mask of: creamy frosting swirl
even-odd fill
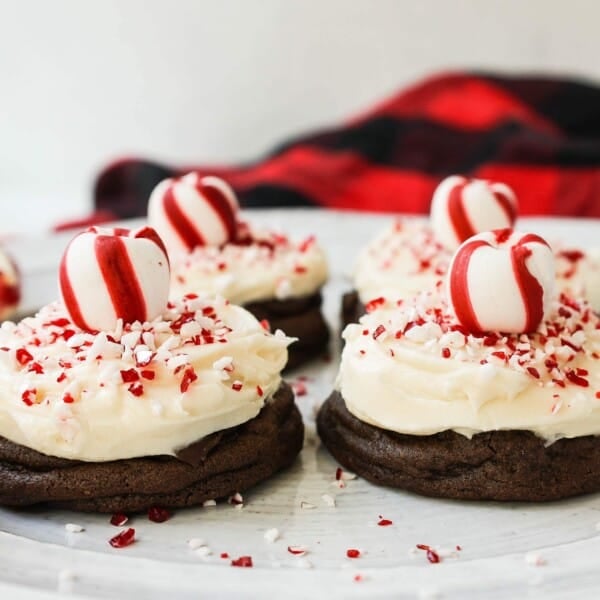
[[[170,455],[211,433],[246,422],[256,416],[266,401],[280,386],[280,373],[287,360],[287,347],[292,340],[280,332],[268,333],[248,311],[219,298],[199,298],[192,295],[169,305],[161,317],[146,323],[119,324],[113,332],[88,333],[72,325],[61,302],[46,306],[36,315],[18,323],[4,322],[0,328],[0,436],[48,455],[86,461],[104,461],[151,455]]]
[[[283,234],[270,231],[252,231],[244,243],[228,243],[221,247],[202,246],[195,249],[172,266],[172,280],[171,293],[173,298],[188,292],[204,292],[221,295],[238,304],[270,299],[283,299],[314,294],[327,281],[328,269],[324,252],[312,236],[296,243]]]
[[[468,437],[483,431],[520,429],[529,430],[550,442],[560,438],[600,434],[600,320],[586,302],[574,301],[563,295],[554,303],[550,318],[543,322],[536,333],[505,335],[493,333],[476,336],[467,333],[452,314],[438,292],[429,292],[407,302],[388,302],[345,329],[343,336],[346,341],[337,382],[338,387],[350,412],[363,421],[396,432],[415,435],[430,435],[446,430],[453,430]]]

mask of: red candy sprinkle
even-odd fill
[[[63,402],[68,404],[73,403],[74,403],[75,400],[71,394],[67,392],[63,396]]]
[[[258,384],[256,387],[257,393],[259,397],[262,397],[264,393],[262,389]]]
[[[66,373],[64,372],[63,372],[57,377],[56,381],[59,383],[60,383],[66,379],[67,377]]]
[[[41,364],[37,362],[33,362],[28,366],[28,371],[33,372],[37,374],[43,374],[44,372],[43,368]]]
[[[375,339],[375,340],[383,334],[386,330],[384,326],[385,325],[380,324],[375,330],[373,334],[373,339]]]
[[[122,548],[130,545],[134,543],[135,539],[135,529],[131,528],[122,531],[118,534],[113,537],[109,541],[110,545],[115,548]]]
[[[16,357],[18,363],[19,361],[19,364],[24,365],[33,360],[33,356],[24,348],[20,348],[16,350]]]
[[[271,331],[271,327],[269,321],[266,319],[262,319],[260,322],[260,324],[264,330],[268,331],[269,332]]]
[[[180,389],[181,393],[185,393],[188,389],[192,382],[198,379],[198,377],[192,367],[189,367],[185,369],[182,380],[180,385]]]
[[[240,557],[231,561],[231,566],[238,567],[244,567],[248,568],[253,567],[253,563],[252,558],[251,556],[242,556]]]
[[[429,546],[425,544],[416,544],[418,549],[426,551],[426,556],[428,561],[433,564],[441,562],[441,559],[438,553]]]
[[[361,553],[358,549],[351,548],[346,551],[346,555],[348,558],[352,558],[352,559],[360,557]]]
[[[121,370],[120,372],[123,383],[130,383],[135,382],[139,380],[139,375],[137,371],[133,368],[126,370]]]
[[[26,405],[30,406],[34,404],[36,402],[37,398],[37,390],[35,389],[26,389],[22,394],[22,400]]]
[[[139,397],[143,395],[144,391],[143,385],[140,383],[132,383],[127,388],[130,393],[136,397]]]
[[[142,378],[149,380],[153,380],[155,377],[155,372],[151,370],[142,370],[140,373]]]
[[[224,559],[228,559],[229,558],[229,554],[226,552],[224,552],[220,554],[220,558]]]
[[[335,477],[336,481],[337,481],[341,480],[343,475],[343,471],[341,467],[337,467],[336,470]]]
[[[392,521],[388,519],[380,518],[380,519],[377,524],[379,526],[386,527],[384,526],[389,526],[393,524],[393,521]]]
[[[565,376],[570,382],[582,387],[588,387],[590,383],[586,379],[580,376],[573,371],[566,371]]]
[[[379,297],[374,299],[373,299],[366,304],[365,307],[366,312],[369,313],[373,311],[379,306],[380,306],[386,302],[384,301],[386,301],[384,297]]]
[[[540,377],[539,371],[536,368],[532,367],[527,367],[527,370],[530,375],[537,379],[541,378]]]
[[[447,359],[451,357],[451,352],[449,348],[445,347],[443,348],[442,349],[442,357]]]
[[[115,526],[120,527],[127,523],[128,521],[128,517],[126,514],[122,513],[115,513],[111,516],[110,523],[111,525]]]
[[[242,383],[238,382],[234,382],[231,387],[235,391],[239,391],[241,390],[243,386]]]
[[[158,507],[150,507],[148,510],[148,516],[149,520],[153,522],[160,523],[167,521],[171,517],[171,513],[166,509]]]

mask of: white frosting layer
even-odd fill
[[[0,435],[44,454],[87,461],[103,461],[150,455],[169,455],[213,432],[237,425],[254,418],[281,383],[280,373],[287,360],[287,347],[291,340],[279,332],[274,335],[266,332],[250,313],[221,299],[186,299],[170,305],[163,317],[149,323],[135,323],[107,333],[88,334],[69,323],[64,307],[59,302],[45,307],[34,317],[25,319],[17,324],[5,322],[0,329]]]
[[[402,299],[411,297],[423,291],[432,290],[444,280],[453,254],[437,241],[429,225],[426,221],[406,219],[393,222],[367,245],[361,252],[355,265],[354,284],[363,305],[375,298]],[[570,248],[549,239],[555,253],[557,282],[557,289],[578,297],[584,295],[596,310],[600,312],[600,248],[585,250]]]
[[[282,234],[271,232],[252,232],[252,242],[247,244],[227,244],[222,247],[198,247],[190,254],[172,266],[172,279],[171,296],[175,297],[188,292],[203,292],[222,296],[237,304],[270,299],[283,299],[315,294],[327,280],[328,268],[324,252],[312,237],[296,243]]]
[[[383,297],[400,299],[411,297],[424,290],[433,289],[446,273],[452,256],[451,252],[447,250],[436,240],[428,223],[416,220],[397,220],[392,223],[366,246],[361,252],[356,263],[354,281],[356,289],[363,304],[377,297]]]
[[[542,324],[536,334],[506,336],[490,335],[478,337],[463,334],[438,294],[427,294],[399,307],[387,305],[363,317],[359,324],[349,325],[344,332],[345,344],[337,384],[350,411],[359,419],[382,428],[406,434],[427,435],[446,430],[454,430],[468,437],[481,431],[523,429],[532,431],[549,442],[561,438],[600,434],[600,321],[588,305],[576,304],[563,297],[555,303],[551,318]]]
[[[8,255],[0,248],[0,321],[9,318],[15,311],[19,303],[20,291],[20,277],[14,264]]]

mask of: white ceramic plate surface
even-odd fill
[[[548,505],[476,503],[436,500],[375,487],[361,479],[349,480],[341,490],[335,482],[336,463],[318,443],[314,434],[314,410],[332,389],[338,356],[337,346],[330,362],[319,361],[290,375],[290,381],[306,376],[307,394],[297,399],[307,422],[307,441],[301,457],[291,469],[245,494],[243,509],[227,505],[178,511],[167,523],[155,524],[138,515],[128,523],[136,529],[137,543],[120,551],[109,547],[108,539],[120,531],[108,523],[108,517],[48,510],[18,511],[0,509],[0,598],[53,598],[57,595],[154,599],[266,597],[272,593],[285,597],[452,598],[597,597],[600,586],[600,494]],[[325,292],[325,311],[336,332],[341,293],[350,288],[349,277],[357,250],[388,222],[391,216],[303,210],[282,211],[270,210],[248,214],[253,221],[277,226],[298,236],[316,233],[329,254],[332,274]],[[29,312],[56,297],[56,267],[69,235],[14,240],[10,245],[25,277],[23,312]],[[600,222],[594,221],[544,219],[522,219],[519,227],[583,246],[600,245]],[[416,544],[428,544],[442,553],[440,564],[431,564]],[[187,545],[191,538],[203,539],[212,554],[204,556]],[[230,559],[252,555],[254,568],[232,568]],[[276,527],[281,535],[275,542],[265,541],[264,532]],[[85,529],[80,533],[68,533],[65,524],[74,522]],[[305,556],[291,555],[287,546],[305,547]],[[360,549],[360,558],[346,557],[347,549]],[[377,525],[382,517],[394,523],[385,527]],[[335,507],[329,506],[323,495],[335,498]]]

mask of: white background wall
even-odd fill
[[[438,69],[472,67],[511,70],[547,70],[585,75],[600,80],[600,2],[591,0],[279,0],[0,0],[0,233],[43,228],[63,218],[86,214],[91,208],[91,183],[98,168],[117,155],[140,154],[169,162],[212,163],[253,159],[287,136],[342,119],[405,84]]]

